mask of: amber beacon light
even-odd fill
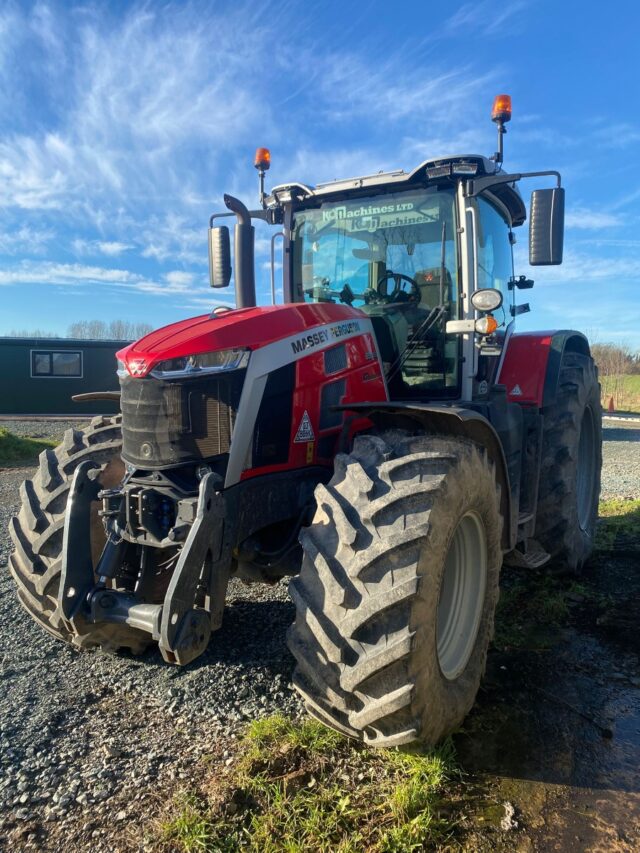
[[[254,161],[254,167],[265,171],[270,168],[271,158],[270,150],[267,148],[260,147],[256,149]]]
[[[510,121],[512,114],[511,96],[509,95],[501,94],[496,96],[493,103],[492,116],[492,120],[495,122],[506,122]]]
[[[512,113],[511,104],[511,96],[503,94],[495,96],[492,112],[492,120],[497,124],[498,132],[498,149],[492,158],[498,164],[503,163],[503,136],[506,132],[505,123],[510,121]]]

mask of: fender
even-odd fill
[[[582,333],[570,330],[521,333],[514,334],[510,337],[497,382],[506,386],[508,400],[522,405],[533,406],[539,409],[553,404],[556,398],[559,373],[564,352],[576,352],[589,356],[590,352],[588,341]]]
[[[509,551],[515,547],[518,527],[517,520],[517,506],[513,505],[507,465],[501,441],[494,427],[483,415],[469,409],[435,404],[423,405],[419,403],[386,402],[374,403],[355,403],[340,407],[366,416],[379,428],[413,428],[417,425],[427,432],[468,438],[485,448],[495,466],[497,479],[501,489],[500,507],[504,522],[502,537],[502,545],[504,552]]]

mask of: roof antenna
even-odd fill
[[[511,95],[500,94],[495,97],[493,105],[492,116],[492,121],[496,123],[498,127],[498,151],[490,158],[498,164],[502,164],[503,160],[503,136],[507,131],[504,125],[511,120],[512,111],[511,106]]]

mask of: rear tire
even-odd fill
[[[23,607],[37,623],[55,637],[81,648],[100,646],[108,650],[128,648],[135,653],[141,653],[149,643],[149,635],[125,625],[103,623],[99,624],[83,623],[78,633],[73,633],[62,619],[57,601],[62,565],[62,544],[65,512],[74,472],[80,462],[91,459],[101,466],[100,481],[104,487],[116,486],[123,478],[124,468],[120,455],[122,445],[121,416],[94,418],[86,430],[71,429],[66,432],[62,444],[56,448],[43,451],[39,459],[39,467],[32,480],[26,480],[21,487],[22,506],[18,516],[11,518],[10,531],[15,549],[9,559],[9,568],[17,587],[18,598]],[[92,550],[95,564],[104,544],[104,531],[95,506],[92,518]]]
[[[353,453],[336,457],[334,476],[328,485],[316,488],[317,509],[312,525],[301,533],[304,557],[300,575],[291,582],[290,591],[296,607],[296,618],[287,638],[296,662],[293,682],[312,714],[331,727],[376,746],[395,746],[419,739],[432,745],[458,727],[473,704],[485,667],[487,650],[492,634],[502,554],[499,491],[490,461],[479,447],[463,439],[434,436],[411,437],[401,432],[355,438]]]
[[[577,353],[565,353],[561,364],[556,402],[544,410],[544,427],[542,445],[542,457],[535,537],[552,558],[552,565],[561,570],[577,573],[583,568],[593,549],[600,488],[602,457],[602,417],[600,387],[593,358]]]

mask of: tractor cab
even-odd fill
[[[238,307],[255,303],[252,218],[283,227],[272,239],[271,269],[273,298],[275,303],[275,237],[283,237],[282,287],[285,303],[342,304],[357,308],[371,319],[390,400],[459,401],[467,403],[483,397],[495,380],[502,350],[516,315],[529,309],[515,304],[515,290],[534,284],[528,278],[515,278],[513,258],[514,230],[526,221],[526,208],[516,184],[522,179],[537,176],[555,177],[557,187],[533,191],[531,202],[530,264],[561,264],[564,204],[559,172],[509,174],[502,169],[502,138],[511,115],[510,99],[500,95],[495,101],[493,117],[498,126],[498,151],[491,159],[478,155],[458,155],[423,162],[411,172],[396,171],[308,186],[300,183],[279,184],[266,196],[263,181],[271,159],[267,149],[257,150],[255,164],[259,171],[261,211],[249,211],[236,199],[224,196],[231,213],[213,215],[210,224],[211,285],[228,286],[231,274],[228,228],[212,224],[219,216],[236,215],[235,244],[235,276]]]

